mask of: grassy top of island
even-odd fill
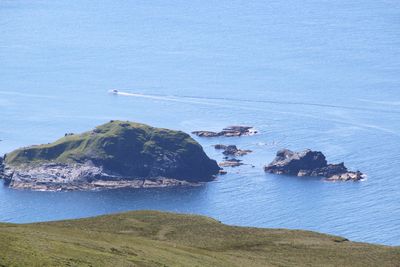
[[[7,153],[6,164],[19,164],[29,162],[39,162],[52,161],[69,163],[72,162],[79,162],[91,157],[91,156],[105,159],[109,157],[123,156],[121,155],[115,155],[115,151],[121,154],[128,151],[128,147],[123,147],[129,143],[130,148],[138,148],[138,153],[142,153],[147,154],[167,147],[170,150],[174,149],[184,153],[191,149],[200,147],[200,145],[184,132],[152,127],[147,125],[133,122],[115,120],[102,125],[98,126],[93,130],[79,134],[70,133],[52,143],[27,147],[18,149],[8,154]]]
[[[32,166],[50,163],[66,164],[91,162],[102,167],[107,171],[123,176],[134,177],[154,177],[161,176],[189,180],[196,180],[209,179],[213,175],[217,173],[219,169],[216,162],[208,158],[199,144],[186,133],[162,128],[158,128],[138,123],[114,120],[99,126],[93,130],[79,134],[67,134],[62,138],[52,143],[21,148],[7,154],[4,161],[7,166],[18,166],[25,165]]]
[[[28,224],[0,224],[0,266],[397,266],[400,261],[400,248],[351,242],[344,238],[312,232],[295,230],[250,228],[229,226],[207,217],[151,211],[136,211],[84,219]]]

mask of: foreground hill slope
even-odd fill
[[[9,183],[11,187],[44,190],[65,190],[123,187],[146,187],[138,182],[147,179],[158,179],[158,183],[149,183],[153,186],[170,184],[175,185],[176,181],[199,182],[210,181],[219,170],[217,163],[209,158],[197,142],[184,132],[152,127],[144,124],[124,121],[111,121],[92,130],[81,134],[69,134],[53,143],[22,148],[7,154],[4,160],[5,172],[3,176]]]
[[[0,266],[400,266],[400,248],[382,246],[351,242],[343,238],[313,232],[276,229],[264,229],[227,226],[207,217],[167,213],[152,211],[137,211],[85,219],[20,225],[12,224],[0,224]]]

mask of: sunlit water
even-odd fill
[[[41,192],[19,191],[0,186],[0,222],[27,222],[75,218],[136,209],[155,209],[208,215],[230,224],[252,226],[306,229],[345,236],[353,240],[396,245],[400,245],[400,3],[396,0],[324,1],[220,1],[99,1],[34,1],[0,0],[0,154],[22,146],[50,142],[69,132],[81,132],[112,119],[125,119],[189,132],[195,130],[218,130],[230,124],[254,125],[261,133],[255,136],[238,138],[198,139],[210,156],[221,161],[222,155],[211,146],[216,143],[235,144],[255,152],[242,158],[247,165],[229,170],[229,174],[201,187],[90,192]],[[309,148],[323,151],[331,162],[343,161],[353,170],[359,169],[368,175],[368,180],[357,183],[331,183],[312,178],[282,177],[263,173],[262,166],[272,160],[277,150],[285,147],[295,150]],[[106,92],[114,87],[128,94],[112,95]]]

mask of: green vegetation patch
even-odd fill
[[[0,266],[170,266],[400,266],[400,248],[351,242],[344,238],[311,232],[280,229],[264,229],[227,226],[207,217],[149,211],[138,211],[84,219],[43,223],[17,225],[13,224],[0,224]]]

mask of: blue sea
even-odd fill
[[[51,142],[69,132],[80,133],[112,119],[128,120],[189,132],[196,130],[219,130],[227,125],[238,124],[254,126],[260,133],[250,137],[206,139],[196,137],[210,157],[220,161],[223,155],[211,146],[218,143],[235,145],[255,152],[243,157],[244,166],[230,169],[228,174],[200,187],[105,191],[99,192],[37,192],[12,190],[0,184],[0,221],[21,223],[76,218],[139,209],[153,209],[207,215],[232,225],[280,228],[305,229],[344,236],[352,240],[400,246],[400,0],[308,0],[234,1],[230,0],[190,1],[137,0],[133,1],[107,0],[98,1],[80,0],[0,0],[0,155],[19,147]],[[283,177],[264,173],[262,167],[273,159],[277,150],[283,148],[298,150],[308,148],[323,151],[331,163],[344,161],[350,169],[360,170],[369,176],[364,182],[333,183],[314,178]],[[108,90],[116,88],[127,95],[111,95]]]

